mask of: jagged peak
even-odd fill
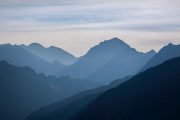
[[[120,47],[124,46],[127,47],[131,47],[129,45],[124,42],[124,41],[120,39],[115,37],[116,38],[108,39],[110,40],[105,40],[101,42],[97,45],[94,47],[92,48],[103,47],[105,46],[109,46],[112,47],[110,46],[115,47]]]
[[[35,47],[38,46],[36,47],[41,47],[49,49],[59,49],[64,51],[64,50],[58,47],[54,46],[52,46],[46,47],[39,43],[32,43],[27,46],[29,46],[33,47],[31,46]]]
[[[176,46],[178,46],[172,43],[169,43],[166,45],[161,49],[170,48]]]
[[[72,54],[61,48],[55,46],[51,46],[47,48],[53,50],[57,51],[57,49],[59,53],[60,51],[62,55],[63,54],[69,55],[74,58],[78,58],[76,57]]]
[[[172,43],[168,43],[167,46],[174,46],[174,44]]]
[[[134,51],[137,51],[133,48],[132,48],[122,40],[116,37],[113,38],[108,40],[105,40],[101,42],[97,45],[91,48],[86,54],[87,55],[88,54],[89,56],[89,53],[92,53],[96,51],[97,50],[103,51],[105,49],[112,50],[113,49],[117,51],[119,50],[126,49],[130,49]]]
[[[27,46],[33,46],[44,47],[44,46],[39,43],[32,43]]]
[[[156,51],[153,49],[152,49],[146,53],[151,53],[156,54]]]
[[[168,43],[168,44],[162,47],[158,52],[162,52],[168,50],[175,48],[180,47],[180,44],[174,45],[176,44],[170,43]]]
[[[116,37],[113,38],[108,40],[103,40],[105,41],[101,42],[101,44],[106,43],[110,43],[119,44],[123,44],[127,45],[124,41]]]

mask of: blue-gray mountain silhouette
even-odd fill
[[[55,61],[57,61],[63,64],[68,65],[72,64],[78,59],[71,54],[67,52],[62,49],[57,47],[51,46],[47,48],[43,47],[41,44],[35,43],[33,43],[27,46],[25,45],[20,45],[24,48],[30,52],[44,60],[45,60],[51,63]]]
[[[166,46],[165,46],[161,49],[159,51],[145,66],[140,70],[143,71],[149,68],[157,65],[167,60],[172,58],[179,57],[180,55],[180,45],[174,45],[171,43],[170,43]]]
[[[97,87],[99,84],[90,81],[78,79],[72,79],[69,77],[64,77],[56,78],[58,77],[48,76],[48,77],[43,74],[36,74],[36,72],[30,68],[28,67],[20,67],[14,66],[4,61],[3,61],[1,62],[0,63],[0,99],[0,120],[24,120],[27,116],[29,114],[37,109],[41,107],[55,102],[71,96],[83,91]]]
[[[117,38],[113,38],[113,39],[102,42],[98,45],[92,48],[88,51],[86,55],[82,56],[79,60],[60,73],[60,75],[68,75],[75,78],[83,78],[91,80],[98,81],[104,83],[109,83],[113,80],[123,77],[131,75],[136,74],[142,66],[143,67],[155,54],[154,50],[147,53],[142,53],[137,51],[133,48],[132,48],[121,40]]]
[[[20,46],[16,45],[4,44],[5,45],[0,45],[0,60],[4,60],[14,65],[21,66],[28,66],[34,69],[36,72],[40,73],[44,73],[48,75],[57,75],[57,72],[58,74],[60,70],[61,72],[66,66],[57,61],[55,61],[51,63],[48,62],[31,53]]]
[[[71,120],[180,120],[180,113],[179,115],[180,108],[180,71],[180,57],[178,57],[167,61],[155,67],[153,67],[137,75],[131,79],[117,87],[107,91],[101,95],[85,108],[80,111],[76,116],[73,116]]]
[[[43,107],[36,111],[32,113],[28,116],[27,120],[66,120],[70,119],[73,115],[77,114],[80,110],[84,108],[94,100],[105,91],[109,89],[113,88],[123,83],[131,78],[132,77],[127,77],[113,81],[110,85],[103,86],[93,89],[81,92],[78,94],[68,98],[61,101],[59,101],[53,104]]]

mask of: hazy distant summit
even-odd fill
[[[91,48],[88,52],[89,55],[91,52],[99,50],[100,51],[104,49],[109,49],[109,51],[114,50],[116,51],[116,50],[121,50],[119,49],[126,51],[124,50],[138,51],[134,48],[133,48],[126,43],[122,40],[118,38],[115,37],[109,40],[105,40],[101,42],[97,45]],[[151,50],[146,53],[149,53],[153,54],[157,53],[153,50]],[[118,52],[120,51],[117,51]]]
[[[32,53],[22,47],[22,45],[15,45],[7,44],[3,44],[1,45],[0,46],[0,61],[3,60],[7,61],[9,63],[18,66],[28,66],[32,68],[38,73],[45,73],[47,75],[57,75],[57,73],[58,73],[66,67],[65,65],[59,62],[55,64],[54,63],[50,63],[47,61]]]
[[[159,51],[147,64],[143,67],[141,71],[143,71],[149,68],[157,65],[164,62],[165,61],[172,58],[179,57],[180,55],[180,45],[175,45],[171,43],[169,43],[169,44],[165,46],[161,49]]]
[[[116,47],[114,46],[119,47],[120,47],[120,44],[122,48],[122,46],[127,47],[131,47],[129,45],[124,42],[124,41],[120,39],[115,37],[116,38],[113,38],[109,40],[105,40],[98,45],[99,46],[107,46],[105,45],[110,46]]]
[[[117,38],[112,38],[112,39],[104,41],[94,47],[93,47],[83,56],[75,63],[63,71],[60,75],[68,75],[72,77],[79,78],[84,78],[97,81],[102,82],[108,83],[115,79],[126,76],[127,75],[132,75],[136,73],[145,63],[155,55],[155,52],[153,51],[146,53],[142,53],[137,51],[133,48],[132,48],[127,44],[121,40]]]
[[[101,42],[97,45],[91,48],[88,52],[89,55],[90,53],[91,52],[99,50],[100,51],[105,49],[109,49],[109,51],[114,50],[116,50],[125,48],[129,48],[131,47],[120,39],[118,38],[113,38],[109,40],[103,40],[105,41]]]
[[[56,60],[57,61],[58,61],[63,64],[68,65],[73,64],[77,59],[76,57],[60,48],[52,46],[51,46],[47,48],[43,47],[41,44],[37,43],[33,43],[29,45],[28,46],[24,45],[21,46],[30,52],[43,59],[51,63]]]
[[[155,53],[154,51],[150,51],[146,53],[142,53],[137,51],[133,48],[120,39],[116,38],[112,38],[112,39],[104,41],[97,45],[93,47],[83,56],[79,58],[74,57],[73,55],[67,52],[62,49],[57,47],[51,46],[47,48],[38,43],[33,43],[29,45],[14,45],[8,44],[0,45],[0,56],[1,56],[0,60],[5,60],[10,63],[14,65],[23,66],[28,66],[34,69],[38,73],[42,72],[48,75],[55,75],[59,74],[59,76],[70,76],[74,78],[91,79],[100,82],[105,82],[103,81],[109,82],[120,77],[123,77],[127,75],[131,75],[135,74],[137,70],[145,64]],[[125,66],[127,65],[133,65],[131,66]],[[135,61],[137,63],[134,65]]]

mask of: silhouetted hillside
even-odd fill
[[[94,88],[98,86],[100,84],[94,83],[90,81],[78,79],[72,79],[69,77],[63,77],[59,78],[51,76],[46,76],[42,74],[36,74],[31,68],[27,67],[19,67],[11,65],[4,61],[3,60],[0,64],[0,107],[0,120],[24,120],[27,116],[29,114],[37,109],[41,107],[55,102],[71,96],[85,90]]]
[[[121,84],[131,78],[129,77],[125,77],[125,78],[117,80],[115,80],[109,85],[103,86],[93,89],[85,91],[82,92],[78,94],[61,101],[58,102],[51,105],[46,106],[34,112],[28,116],[27,120],[67,120],[73,116],[74,115],[78,113],[79,111],[80,110],[84,108],[90,103],[94,100],[105,91],[112,88],[117,86]]]
[[[180,108],[180,72],[180,57],[173,59],[167,61],[162,64],[147,70],[137,75],[128,81],[124,83],[117,87],[107,91],[101,95],[87,107],[83,110],[76,116],[73,117],[72,120],[180,120],[180,113],[179,115]]]

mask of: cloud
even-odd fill
[[[97,29],[115,29],[128,30],[151,31],[174,31],[179,30],[180,20],[180,12],[174,12],[174,10],[169,8],[159,7],[158,8],[159,4],[155,4],[154,2],[145,7],[147,3],[136,4],[134,5],[125,3],[121,4],[115,4],[115,3],[99,5],[98,4],[91,6],[84,6],[72,7],[72,5],[62,6],[34,6],[29,7],[1,8],[1,14],[0,18],[1,22],[5,23],[4,28],[0,31],[37,31],[41,30],[44,31],[49,31],[70,30],[85,29],[83,30],[92,29],[90,30]]]
[[[180,29],[180,0],[153,0],[149,1],[145,0],[93,0],[28,0],[0,0],[0,34],[4,36],[2,38],[0,35],[0,39],[5,41],[11,39],[17,42],[20,40],[23,35],[21,34],[27,34],[33,37],[28,40],[32,39],[41,38],[40,35],[43,33],[50,33],[54,35],[46,36],[50,39],[59,39],[58,33],[65,33],[60,35],[63,39],[74,40],[74,37],[83,41],[86,39],[89,40],[88,35],[94,36],[94,39],[104,38],[108,36],[116,37],[112,35],[125,34],[130,33],[130,35],[137,34],[134,39],[145,39],[143,35],[144,33],[151,34],[151,35],[147,37],[153,36],[159,39],[158,40],[162,39],[167,32],[171,33],[168,38],[172,37],[173,39],[178,38]],[[42,40],[49,42],[46,38],[42,38]],[[126,39],[130,39],[131,37],[127,35]],[[85,32],[86,36],[81,35]],[[162,36],[160,38],[158,34]],[[42,33],[41,34],[37,35],[38,33]],[[55,35],[52,33],[56,33]],[[13,37],[9,37],[13,35]],[[115,32],[116,34],[112,33]]]
[[[43,6],[58,5],[58,6],[61,5],[59,6],[68,5],[92,5],[96,4],[109,3],[120,1],[122,2],[124,0],[106,0],[106,2],[103,1],[105,0],[28,0],[30,1],[26,0],[4,0],[3,2],[2,0],[0,6],[4,6],[5,7],[12,6],[10,7],[14,6],[15,7],[24,6],[28,7],[26,6]]]

